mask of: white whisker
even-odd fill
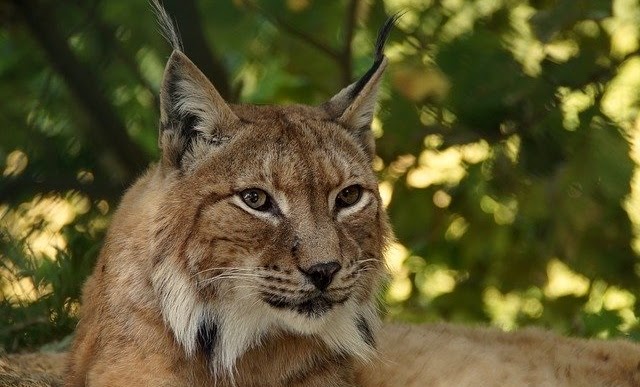
[[[256,268],[238,267],[211,267],[213,268],[208,268],[197,272],[192,275],[192,278],[198,275],[200,275],[209,272],[218,270],[222,270],[225,272],[253,272],[257,271]]]

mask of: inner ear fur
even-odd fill
[[[165,68],[160,94],[160,116],[159,145],[163,152],[163,161],[172,165],[179,167],[184,155],[196,141],[205,141],[212,144],[221,143],[231,136],[231,130],[239,120],[235,114],[207,78],[184,53],[178,50],[174,50],[169,59]]]

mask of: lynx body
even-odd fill
[[[377,188],[377,179],[370,165],[375,151],[370,128],[379,82],[387,61],[381,52],[393,19],[380,32],[374,65],[366,75],[321,106],[229,106],[197,67],[181,52],[179,41],[166,14],[159,8],[165,29],[175,49],[166,66],[161,94],[160,146],[163,158],[129,189],[115,215],[95,269],[84,289],[82,316],[71,355],[67,384],[99,386],[136,385],[349,385],[354,383],[354,365],[372,358],[375,352],[374,336],[379,324],[374,298],[383,274],[382,252],[390,233]]]

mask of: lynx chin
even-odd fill
[[[228,104],[182,50],[174,25],[160,5],[154,1],[160,25],[174,48],[165,68],[160,97],[159,145],[163,156],[127,192],[114,216],[96,267],[84,288],[81,318],[64,374],[66,386],[251,386],[598,385],[640,385],[640,349],[632,343],[572,340],[533,330],[514,334],[444,325],[413,327],[380,324],[375,297],[385,273],[382,253],[392,236],[371,165],[375,154],[374,139],[370,128],[382,75],[387,65],[383,47],[396,18],[391,16],[379,32],[370,69],[359,79],[320,105],[257,106]]]

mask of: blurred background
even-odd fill
[[[165,0],[165,5],[178,23],[187,53],[229,101],[256,103],[321,103],[369,68],[376,31],[391,13],[404,12],[387,46],[388,68],[373,129],[378,140],[378,156],[373,164],[380,177],[380,190],[398,238],[386,255],[392,276],[384,293],[387,319],[415,322],[446,321],[494,325],[506,330],[536,324],[572,336],[640,338],[638,297],[640,268],[640,120],[640,7],[639,0],[281,0]],[[0,5],[0,352],[63,347],[76,324],[81,284],[91,270],[121,192],[157,157],[158,88],[169,51],[146,1],[114,0],[7,0]]]

